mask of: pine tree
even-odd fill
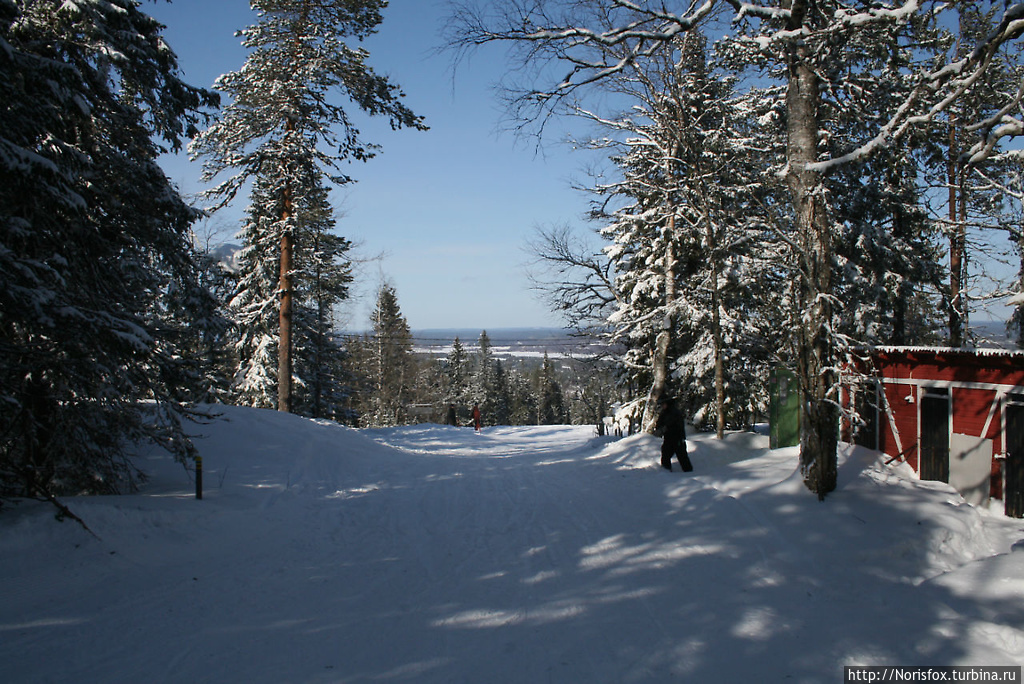
[[[377,305],[371,317],[372,333],[364,342],[369,352],[368,372],[372,390],[371,396],[365,397],[363,402],[365,413],[362,420],[364,424],[377,427],[403,424],[411,388],[415,385],[416,372],[412,349],[412,336],[407,322],[401,312],[394,287],[385,283],[378,291]]]
[[[453,342],[452,349],[446,358],[445,373],[446,384],[445,397],[445,402],[460,407],[467,403],[469,390],[468,377],[468,356],[458,336]]]
[[[492,384],[487,397],[487,413],[485,413],[484,418],[488,425],[513,425],[513,399],[509,384],[508,374],[500,360],[494,359],[493,364]]]
[[[116,492],[133,485],[138,474],[126,453],[137,439],[151,439],[184,460],[195,453],[181,426],[184,408],[179,401],[203,394],[203,348],[216,337],[215,306],[201,283],[189,237],[189,226],[199,215],[187,206],[155,162],[162,150],[179,148],[183,137],[193,135],[203,108],[217,104],[215,96],[181,81],[175,56],[160,36],[161,26],[129,0],[5,2],[0,2],[0,96],[5,111],[0,121],[0,496],[24,496],[50,499],[61,493]]]
[[[508,423],[507,397],[502,396],[503,389],[499,383],[499,368],[493,354],[491,342],[486,330],[479,335],[473,383],[473,401],[479,405],[483,416],[484,425],[495,425]]]
[[[268,331],[247,332],[242,344],[253,352],[243,382],[263,393],[268,382],[276,382],[278,410],[292,411],[295,244],[302,221],[302,198],[318,191],[325,177],[339,186],[352,180],[340,171],[340,162],[373,158],[378,148],[362,141],[345,108],[335,103],[339,94],[367,114],[387,116],[392,126],[424,129],[423,121],[401,102],[403,95],[395,85],[366,65],[367,50],[347,46],[345,39],[361,40],[372,34],[380,23],[385,0],[250,0],[261,20],[241,33],[250,54],[243,69],[218,78],[215,87],[233,98],[219,120],[192,142],[192,156],[205,158],[204,179],[213,181],[223,172],[235,172],[210,192],[228,203],[246,182],[253,179],[261,186],[251,206],[250,224],[259,225],[259,243],[249,242],[253,259],[246,262],[250,269],[266,270],[268,260],[277,264],[276,293],[276,371],[268,366],[271,344]],[[262,320],[269,301],[263,293],[258,306]],[[253,277],[266,281],[265,272]]]
[[[561,386],[558,379],[555,367],[551,361],[547,352],[545,352],[537,381],[537,425],[560,425],[567,422],[566,408]]]

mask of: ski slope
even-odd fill
[[[72,522],[57,523],[49,506],[27,502],[0,513],[0,682],[642,682],[841,681],[843,665],[1019,665],[1024,656],[1024,523],[970,507],[947,485],[918,481],[902,467],[885,467],[860,450],[842,456],[839,490],[821,504],[799,482],[795,449],[768,451],[764,437],[735,433],[722,442],[701,434],[689,440],[695,473],[666,472],[657,465],[658,441],[648,436],[596,439],[591,428],[549,427],[470,429],[433,426],[358,431],[267,411],[218,406],[224,417],[196,430],[205,468],[205,497],[197,502],[189,474],[156,451],[139,457],[152,479],[137,495],[67,499],[99,539]]]

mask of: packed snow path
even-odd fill
[[[0,682],[623,682],[842,681],[843,664],[1019,664],[1024,653],[1024,553],[1007,553],[1024,526],[962,506],[948,486],[917,482],[858,457],[844,459],[839,492],[821,505],[798,482],[794,451],[767,452],[762,438],[739,434],[722,443],[701,435],[690,441],[696,473],[686,475],[657,468],[658,441],[648,437],[597,440],[589,428],[491,428],[482,433],[436,426],[357,432],[269,412],[227,408],[227,419],[203,428],[206,498],[195,502],[185,473],[154,454],[146,461],[156,477],[138,496],[74,499],[72,506],[101,538],[95,540],[72,523],[56,524],[45,506],[24,506],[1,515]]]

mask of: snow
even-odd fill
[[[48,504],[23,503],[0,513],[0,682],[495,682],[840,681],[844,664],[1018,665],[1024,657],[1024,522],[969,506],[946,484],[919,481],[905,466],[886,467],[875,454],[857,449],[842,453],[838,490],[822,503],[805,490],[795,469],[795,449],[768,451],[765,436],[737,432],[720,442],[707,435],[690,435],[695,473],[666,472],[657,465],[659,441],[652,437],[600,438],[584,427],[487,428],[481,435],[464,428],[427,426],[358,431],[270,411],[222,406],[223,419],[195,428],[204,465],[205,497],[197,501],[187,472],[156,450],[138,456],[152,480],[136,495],[66,499],[99,538],[70,521],[57,523]]]
[[[932,353],[937,354],[967,354],[980,357],[1004,357],[1024,359],[1024,352],[1017,350],[1011,350],[994,347],[978,347],[974,348],[931,346],[892,346],[880,345],[869,347],[873,351],[890,354]]]

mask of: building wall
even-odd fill
[[[881,407],[879,420],[881,428],[880,435],[880,450],[899,460],[905,460],[915,471],[919,470],[917,446],[918,428],[917,388],[913,385],[901,383],[883,382],[888,412],[888,416],[885,415],[885,406]],[[908,397],[912,397],[913,401],[908,401]]]
[[[954,406],[952,432],[971,435],[995,440],[997,453],[1001,445],[1000,397],[995,389],[988,389],[953,387],[952,394]]]
[[[878,378],[884,391],[886,401],[878,408],[879,450],[898,460],[906,461],[916,472],[920,472],[918,447],[920,435],[919,424],[919,409],[920,397],[924,387],[946,388],[950,392],[952,416],[950,434],[952,444],[972,443],[991,452],[990,495],[998,498],[1002,497],[1001,461],[995,457],[1003,452],[1003,406],[1009,393],[1024,393],[1024,353],[971,352],[962,350],[881,348],[872,351],[873,365],[870,372]]]

